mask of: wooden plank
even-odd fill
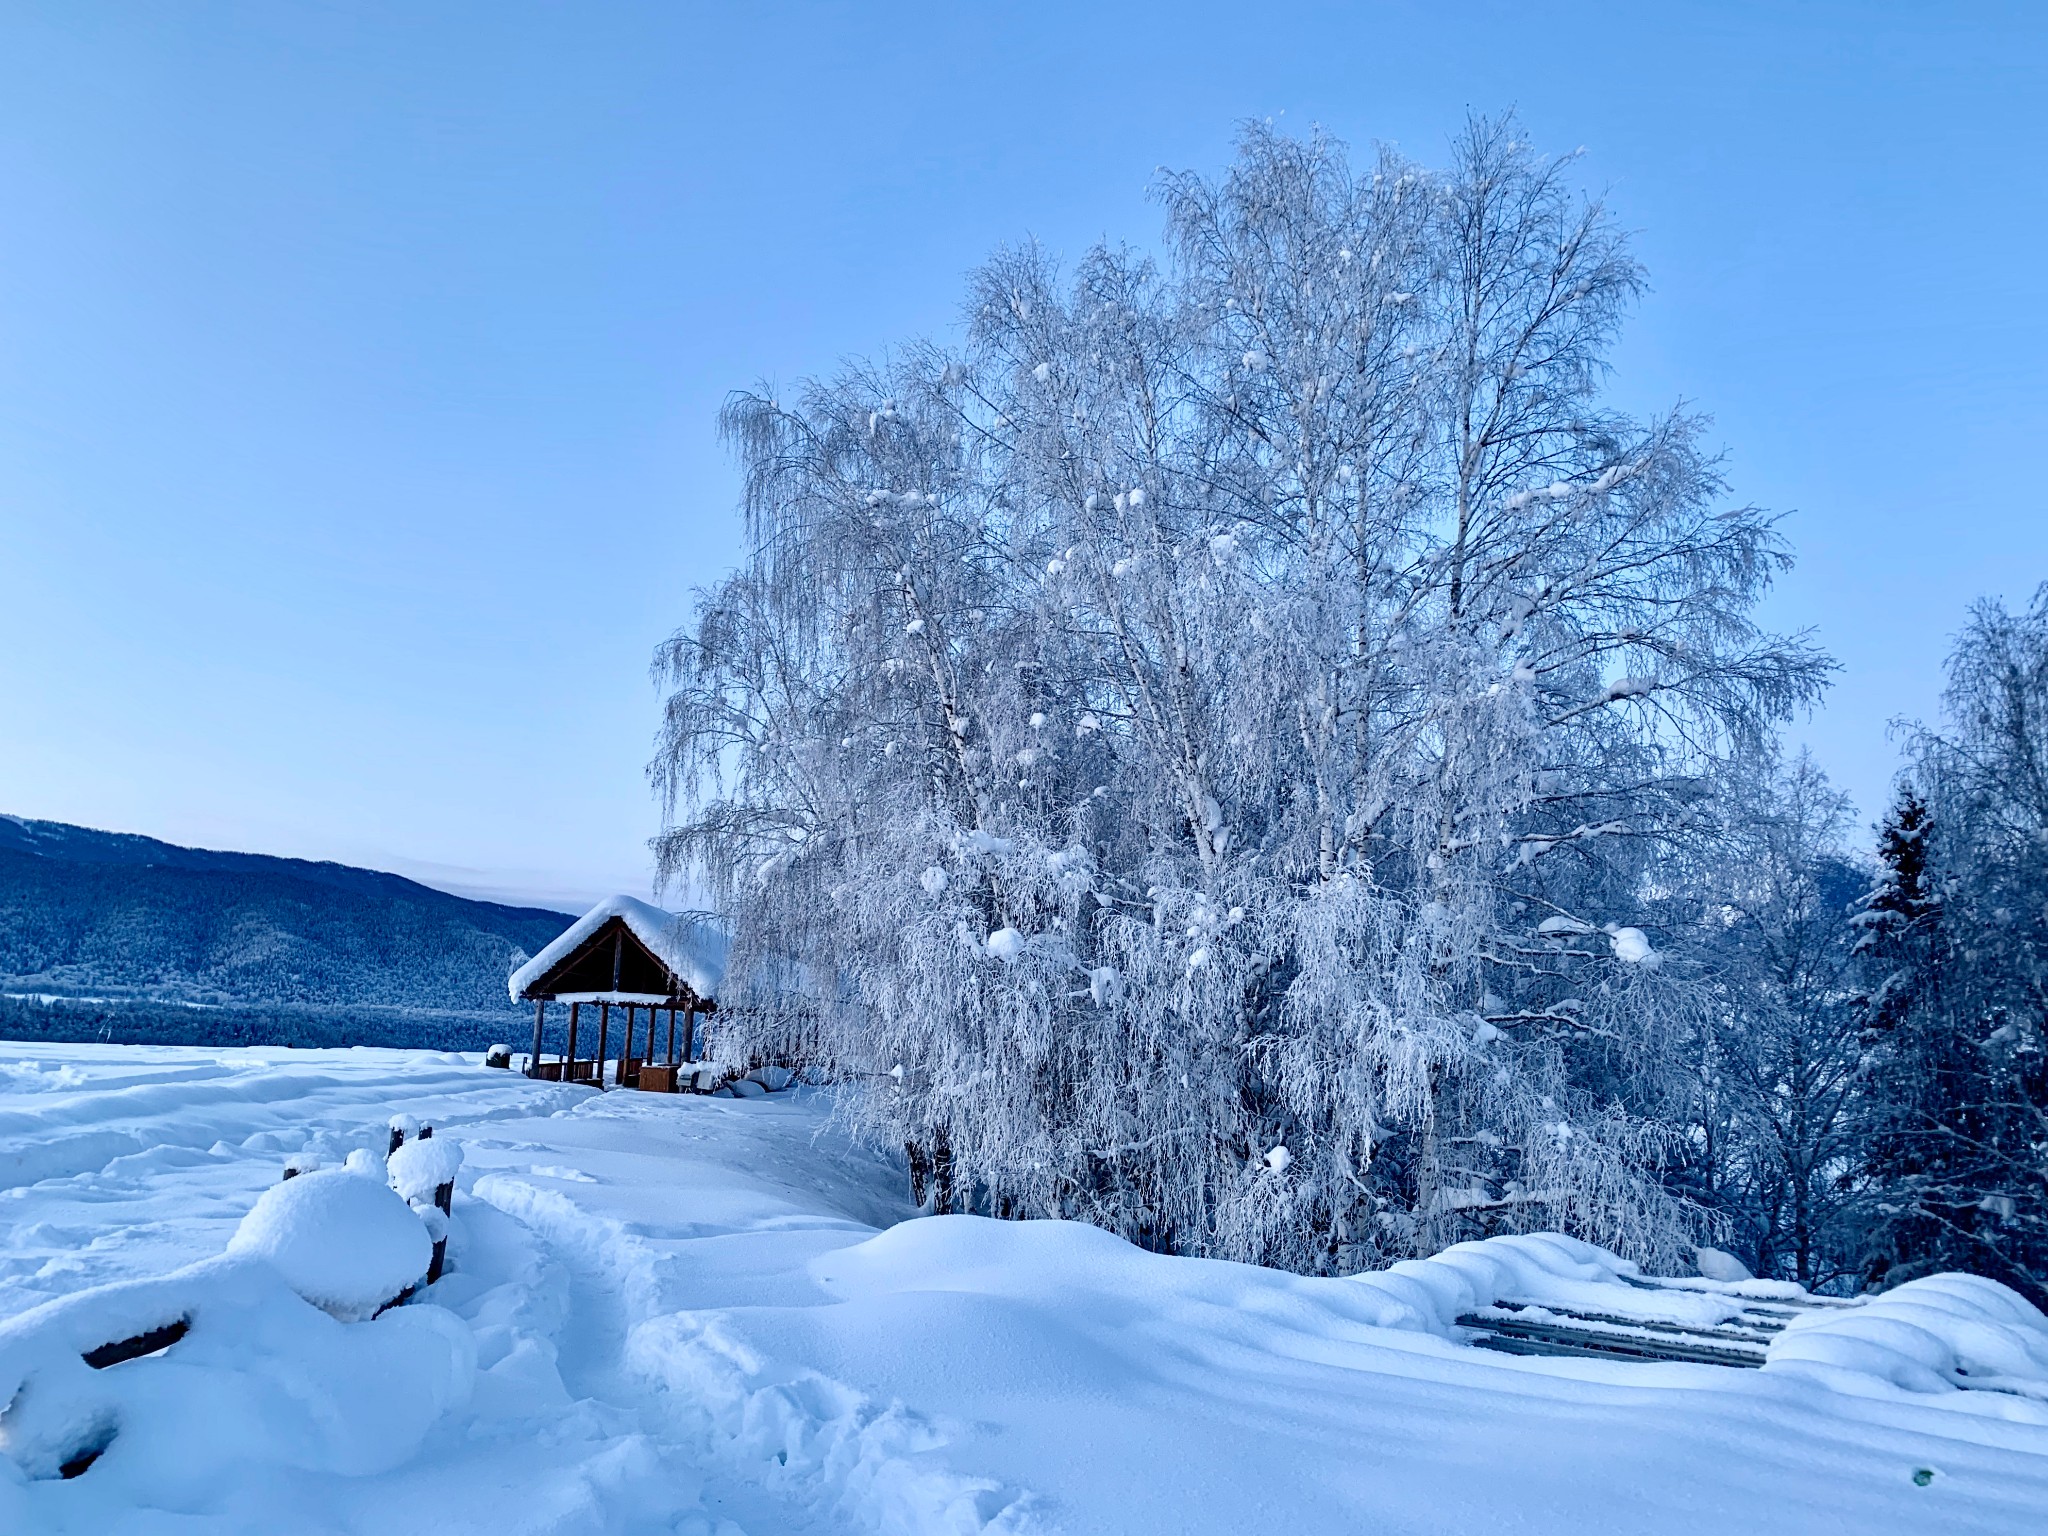
[[[88,1366],[97,1370],[154,1354],[169,1347],[185,1336],[190,1326],[189,1318],[181,1317],[171,1322],[125,1339],[101,1345],[84,1352],[83,1359]]]
[[[1853,1307],[1864,1304],[1862,1297],[1836,1297],[1803,1293],[1797,1296],[1748,1296],[1723,1290],[1708,1290],[1702,1287],[1662,1278],[1620,1275],[1615,1277],[1622,1283],[1637,1289],[1693,1295],[1734,1295],[1748,1308],[1787,1308],[1795,1312],[1804,1310]]]
[[[77,1450],[59,1466],[59,1477],[65,1480],[75,1479],[87,1471],[112,1443],[115,1432],[112,1426],[104,1426],[95,1432],[94,1440]]]
[[[1676,1338],[1645,1338],[1545,1323],[1492,1320],[1468,1313],[1457,1320],[1459,1326],[1477,1330],[1483,1337],[1472,1342],[1491,1348],[1503,1347],[1488,1340],[1512,1340],[1523,1344],[1549,1346],[1548,1352],[1682,1363],[1695,1363],[1750,1368],[1761,1367],[1765,1357],[1763,1349],[1746,1349]],[[1547,1351],[1510,1349],[1506,1352],[1535,1353]]]
[[[1532,1303],[1503,1300],[1495,1305],[1499,1308],[1517,1309],[1534,1306],[1569,1322],[1581,1322],[1639,1329],[1685,1337],[1710,1337],[1765,1344],[1783,1330],[1783,1323],[1766,1321],[1743,1326],[1732,1321],[1708,1325],[1685,1324],[1666,1319],[1647,1319],[1564,1307],[1550,1303]],[[1487,1326],[1486,1313],[1488,1308],[1478,1314],[1483,1320],[1480,1326]]]

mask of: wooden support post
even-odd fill
[[[696,1013],[694,1004],[690,1004],[685,1007],[684,1025],[683,1058],[686,1063],[695,1061],[694,1046],[694,1024]]]
[[[647,1023],[646,1046],[644,1060],[651,1061],[656,1058],[655,1036],[658,1008],[650,1005]]]
[[[676,1009],[672,1003],[668,1009],[668,1023],[666,1060],[672,1066],[676,1064]]]
[[[954,1194],[953,1159],[948,1135],[942,1125],[935,1137],[932,1162],[932,1172],[935,1214],[949,1214],[955,1210]]]
[[[570,1006],[570,1018],[561,1080],[566,1083],[573,1080],[574,1072],[573,1063],[576,1051],[580,1004],[572,1002]]]
[[[529,1077],[537,1074],[543,1047],[543,1036],[545,999],[536,998],[535,1003],[535,1018],[532,1051],[530,1055],[527,1069]]]
[[[600,1037],[595,1070],[596,1086],[601,1090],[604,1086],[604,1072],[606,1063],[610,1002],[600,1002]]]
[[[613,972],[611,990],[615,994],[620,990],[622,967],[624,927],[614,918]],[[626,1059],[630,1055],[631,1037],[631,1015],[629,1006],[626,1039],[622,1049],[616,1082],[623,1087]],[[599,1085],[602,1086],[603,1066],[601,1061],[598,1070]],[[608,1020],[609,1003],[605,1003]]]
[[[930,1160],[924,1146],[919,1140],[906,1140],[905,1148],[908,1171],[910,1202],[921,1210],[925,1203],[930,1169]]]

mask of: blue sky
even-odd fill
[[[1539,144],[1576,148],[1637,240],[1653,284],[1618,359],[1618,397],[1643,411],[1684,399],[1711,413],[1739,496],[1784,512],[1801,564],[1768,606],[1774,624],[1814,628],[1844,667],[1827,708],[1794,733],[1873,815],[1896,763],[1886,721],[1936,710],[1942,653],[1974,597],[2025,599],[2048,574],[2048,520],[2035,449],[2048,438],[2048,181],[2037,126],[2048,91],[2048,9],[2033,5],[1107,4],[1078,5],[11,5],[0,31],[0,811],[395,869],[455,887],[567,899],[646,886],[656,812],[642,778],[657,715],[648,655],[738,551],[732,472],[712,428],[724,392],[953,327],[965,272],[997,243],[1029,235],[1070,254],[1099,237],[1151,241],[1154,167],[1221,168],[1237,121],[1260,115],[1434,158],[1467,109],[1517,108]]]

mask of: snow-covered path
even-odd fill
[[[595,1532],[772,1536],[854,1532],[1573,1532],[2035,1532],[2048,1527],[2048,1424],[1984,1392],[1964,1411],[1889,1389],[1855,1397],[1770,1371],[1512,1359],[1377,1325],[1358,1285],[1145,1254],[1083,1226],[905,1219],[899,1174],[830,1134],[818,1096],[743,1101],[613,1094],[531,1082],[454,1058],[394,1052],[214,1052],[0,1044],[0,1321],[93,1284],[160,1273],[216,1253],[288,1154],[381,1148],[389,1115],[411,1112],[464,1146],[450,1269],[428,1303],[460,1319],[476,1350],[469,1391],[396,1466],[344,1474],[281,1439],[194,1445],[224,1468],[213,1492],[153,1510],[151,1488],[124,1479],[121,1444],[75,1482],[13,1483],[0,1457],[0,1531]]]

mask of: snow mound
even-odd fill
[[[507,983],[513,1002],[523,1001],[527,989],[615,917],[702,998],[715,997],[723,981],[728,948],[727,937],[710,923],[697,918],[670,913],[622,893],[597,904],[525,964],[512,972]]]
[[[408,1202],[430,1202],[439,1186],[453,1183],[462,1164],[462,1155],[459,1145],[446,1136],[410,1141],[392,1152],[386,1162],[389,1186]]]
[[[1457,1318],[1504,1300],[1586,1309],[1704,1328],[1734,1318],[1755,1295],[1780,1289],[1760,1281],[1738,1288],[1695,1282],[1701,1289],[1634,1286],[1638,1266],[1590,1243],[1553,1233],[1504,1236],[1461,1243],[1434,1256],[1344,1278],[1297,1277],[1229,1262],[1153,1256],[1100,1229],[1073,1221],[998,1222],[976,1217],[935,1217],[899,1225],[864,1243],[835,1253],[813,1271],[828,1290],[844,1296],[895,1288],[1008,1292],[1013,1286],[1002,1275],[1059,1275],[1063,1285],[1132,1292],[1159,1306],[1238,1307],[1255,1304],[1270,1314],[1274,1292],[1287,1292],[1303,1318],[1321,1317],[1311,1331],[1385,1328],[1463,1341]]]
[[[135,1512],[203,1507],[226,1489],[243,1489],[243,1503],[310,1473],[360,1477],[393,1469],[417,1455],[436,1420],[468,1399],[475,1371],[475,1346],[468,1326],[438,1308],[401,1308],[371,1322],[343,1324],[294,1294],[272,1265],[230,1255],[155,1278],[101,1286],[60,1298],[0,1323],[0,1400],[10,1403],[0,1441],[0,1531],[140,1531]],[[96,1370],[87,1352],[176,1325],[183,1327],[161,1351]],[[280,1507],[235,1529],[290,1529],[298,1519]],[[391,1198],[376,1186],[337,1172],[296,1178],[285,1189],[319,1178],[343,1179]],[[91,1473],[75,1483],[57,1479],[88,1459]]]
[[[431,1239],[410,1206],[390,1189],[341,1168],[301,1175],[268,1188],[243,1220],[228,1245],[229,1254],[267,1259],[296,1293],[343,1322],[369,1317],[422,1279],[431,1261]]]
[[[1708,1279],[1732,1283],[1750,1280],[1754,1278],[1749,1268],[1733,1255],[1723,1250],[1703,1245],[1696,1248],[1696,1266],[1700,1275]]]
[[[867,1303],[904,1294],[941,1293],[1019,1300],[1050,1307],[1062,1316],[1100,1310],[1108,1300],[1121,1324],[1163,1345],[1180,1327],[1227,1317],[1244,1319],[1243,1330],[1259,1334],[1261,1348],[1288,1354],[1321,1349],[1319,1341],[1357,1335],[1360,1328],[1449,1334],[1448,1312],[1424,1297],[1346,1279],[1303,1277],[1240,1263],[1153,1254],[1090,1224],[1058,1220],[1001,1221],[977,1216],[946,1215],[903,1222],[864,1242],[832,1251],[811,1263],[811,1275],[827,1293],[845,1303]]]
[[[1816,1312],[1794,1319],[1766,1350],[1765,1370],[1801,1373],[1843,1391],[1867,1390],[1858,1378],[1921,1394],[1951,1394],[1968,1387],[2048,1404],[2048,1318],[2016,1292],[1988,1278],[1948,1272],[1909,1282],[1855,1307]]]

